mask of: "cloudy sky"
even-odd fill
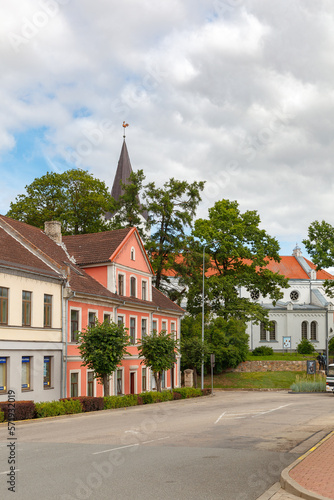
[[[192,181],[205,179],[206,185],[198,215],[204,218],[215,201],[224,198],[238,201],[242,210],[258,210],[264,228],[279,240],[283,254],[289,255],[296,243],[306,237],[309,224],[316,219],[334,223],[333,163],[334,159],[334,5],[332,0],[302,0],[271,2],[267,0],[112,0],[11,0],[0,5],[0,100],[0,164],[1,182],[0,213],[6,214],[10,204],[33,180],[49,171],[61,172],[74,167],[87,169],[111,188],[122,142],[123,120],[130,124],[126,130],[128,150],[134,170],[143,169],[147,179],[160,185],[171,177]]]

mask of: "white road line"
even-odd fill
[[[274,411],[276,411],[280,409],[288,406],[292,404],[293,403],[288,403],[290,404],[283,405],[273,409],[266,411],[263,412],[258,414],[259,415],[253,415],[252,418],[262,415],[270,413]]]
[[[215,422],[216,425],[225,414],[227,412],[223,412],[218,418]]]
[[[6,472],[1,472],[0,475],[8,474],[13,471],[4,471]],[[19,471],[21,469],[15,469],[15,473]]]
[[[110,452],[122,449],[138,446],[141,444],[145,444],[162,440],[168,439],[171,437],[167,436],[169,437],[164,437],[151,440],[140,443],[130,444],[132,445],[127,445],[119,447],[101,451],[97,452],[94,452],[93,455],[101,454],[103,453]]]
[[[139,446],[139,443],[134,443],[136,444],[128,445],[127,445],[111,449],[105,450],[98,452],[94,452],[93,455],[102,454],[102,453],[111,452],[113,451],[122,449],[137,446]]]

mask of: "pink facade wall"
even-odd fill
[[[97,267],[85,268],[85,272],[91,276],[105,287],[107,288],[107,266],[101,266]]]

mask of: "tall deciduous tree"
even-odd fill
[[[145,187],[144,196],[146,200],[150,227],[152,228],[151,239],[146,246],[151,258],[153,268],[156,274],[155,279],[155,285],[157,289],[169,291],[171,286],[164,286],[168,280],[167,278],[169,270],[175,270],[175,264],[179,256],[185,245],[186,233],[187,228],[191,228],[198,204],[201,200],[200,194],[204,187],[204,182],[197,182],[189,183],[186,181],[179,181],[172,178],[161,188],[156,187],[154,183],[150,183]]]
[[[279,245],[276,239],[268,235],[265,230],[259,228],[260,219],[256,211],[247,211],[241,214],[236,201],[222,200],[217,202],[209,211],[209,218],[196,220],[193,235],[201,241],[209,258],[206,271],[205,284],[205,292],[206,310],[210,310],[226,319],[234,318],[246,321],[252,320],[267,322],[268,314],[261,305],[249,299],[240,296],[241,287],[250,292],[258,290],[264,297],[269,296],[274,303],[283,296],[281,288],[288,288],[288,280],[283,276],[269,270],[267,266],[270,259],[279,262]],[[202,299],[202,290],[197,288],[196,290],[190,289],[189,298],[189,308],[193,313],[199,312]]]
[[[6,216],[42,228],[45,221],[56,220],[61,221],[63,230],[67,234],[75,234],[97,232],[108,229],[109,225],[103,218],[104,213],[113,209],[113,200],[104,182],[94,178],[88,171],[77,169],[72,169],[62,173],[50,172],[41,177],[36,179],[26,187],[27,194],[18,196],[15,202],[10,203],[10,209]]]
[[[313,263],[316,264],[318,271],[322,268],[328,268],[334,266],[334,227],[323,220],[322,222],[315,221],[308,227],[308,238],[302,241],[312,259]],[[333,298],[334,296],[334,280],[326,280],[324,283],[324,287],[328,295]]]
[[[161,388],[162,372],[173,367],[175,362],[175,356],[178,351],[178,342],[172,338],[170,334],[167,334],[164,330],[159,333],[154,333],[141,339],[141,344],[138,345],[138,351],[140,356],[144,358],[142,362],[144,364],[152,370],[155,379],[157,390],[161,393]]]
[[[97,322],[93,325],[91,325],[78,334],[79,349],[83,362],[82,364],[95,372],[96,378],[100,379],[103,384],[105,397],[109,394],[109,377],[116,369],[120,364],[124,356],[129,354],[126,349],[129,344],[129,338],[126,330],[123,324],[118,324],[106,320],[102,323]]]

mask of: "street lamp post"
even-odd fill
[[[204,291],[205,275],[205,244],[203,247],[203,258],[202,279],[202,349],[204,345],[204,295],[205,289]],[[204,387],[204,352],[202,352],[201,376],[201,388],[203,391]]]

